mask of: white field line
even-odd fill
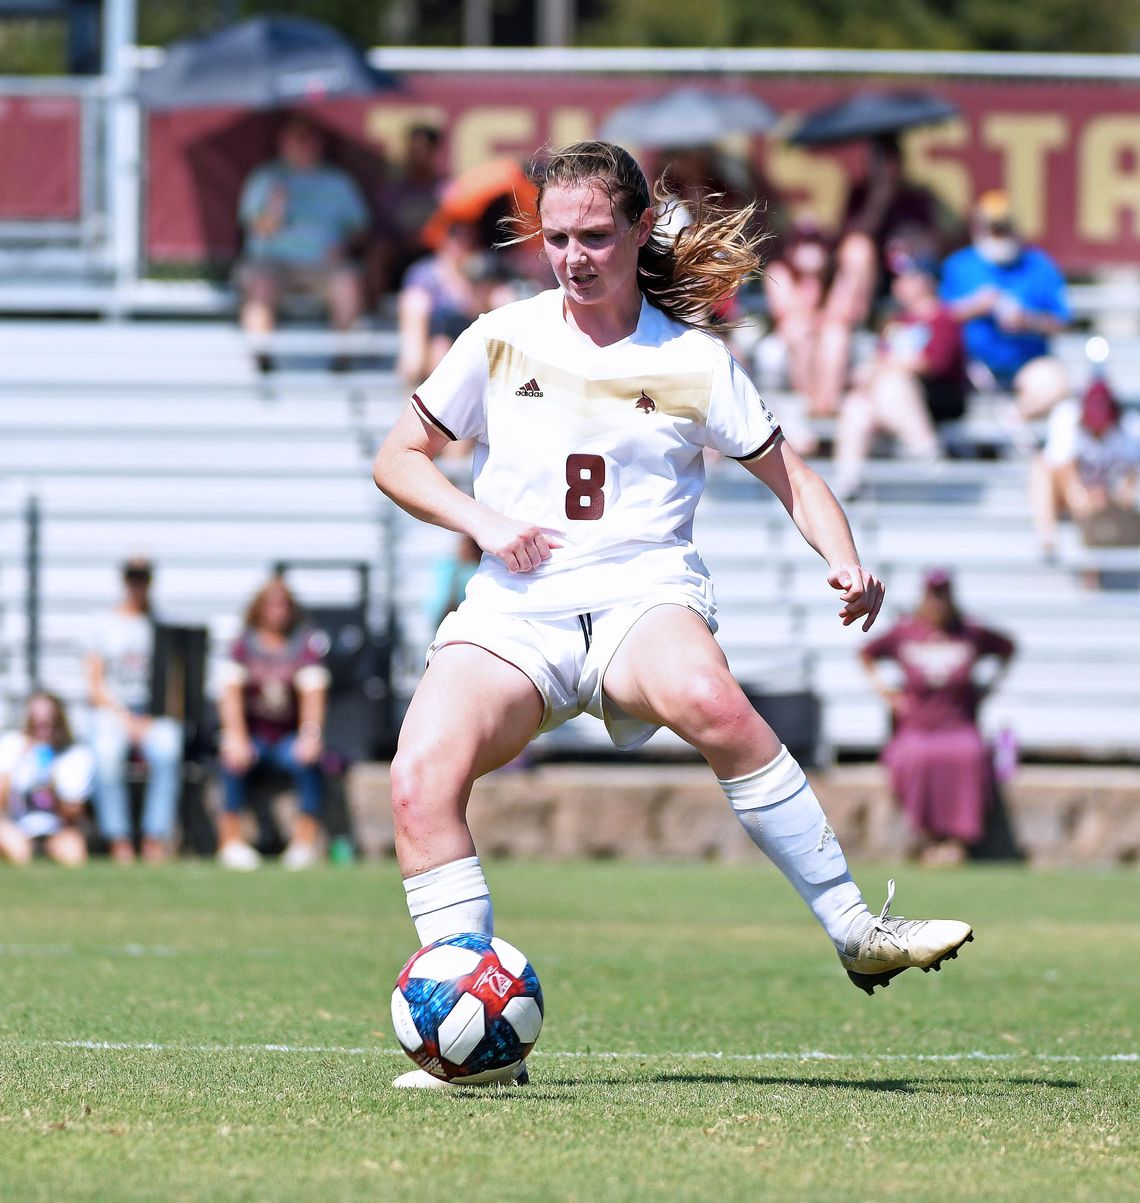
[[[136,944],[91,947],[81,951],[86,955],[169,958],[180,955],[178,949],[165,946],[147,946]],[[29,957],[67,957],[80,955],[80,951],[76,946],[67,944],[10,944],[0,944],[0,956]]]
[[[813,1061],[853,1063],[897,1062],[932,1063],[982,1062],[989,1063],[1139,1063],[1140,1052],[1122,1052],[1107,1054],[1062,1054],[970,1051],[941,1054],[907,1053],[831,1053],[817,1050],[746,1053],[727,1053],[715,1051],[693,1051],[654,1053],[623,1051],[572,1051],[540,1050],[531,1056],[592,1060],[646,1060],[717,1061],[738,1063],[793,1062]],[[301,1046],[284,1044],[188,1045],[151,1042],[122,1042],[94,1040],[47,1041],[10,1041],[0,1035],[0,1044],[13,1043],[43,1047],[97,1051],[140,1051],[217,1054],[254,1053],[359,1056],[396,1055],[400,1050],[377,1047],[323,1046]]]
[[[151,946],[133,943],[118,945],[87,946],[82,948],[69,944],[34,944],[0,943],[0,957],[40,957],[47,958],[81,956],[88,956],[168,959],[183,956],[206,956],[211,957],[229,955],[237,950],[224,947],[187,949],[160,945]],[[281,955],[279,949],[273,948],[240,949],[240,956],[247,958],[267,959]]]

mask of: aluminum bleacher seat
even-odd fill
[[[232,326],[215,323],[97,323],[45,322],[0,325],[0,648],[10,697],[26,687],[22,651],[26,630],[25,502],[33,494],[41,504],[42,679],[77,699],[82,695],[81,653],[91,617],[118,597],[117,563],[128,553],[145,549],[157,560],[156,601],[165,616],[210,626],[216,664],[244,603],[276,559],[357,557],[371,564],[379,587],[376,607],[394,606],[406,642],[398,672],[403,690],[413,686],[431,630],[426,607],[437,561],[454,546],[454,535],[411,520],[380,496],[369,479],[371,452],[406,403],[406,392],[388,368],[340,375],[319,369],[256,376],[246,344]],[[918,467],[889,459],[869,464],[866,491],[848,510],[861,552],[889,583],[889,618],[914,602],[924,569],[942,563],[954,569],[964,608],[1019,639],[1020,658],[984,714],[988,729],[1012,724],[1025,748],[1042,756],[1083,746],[1105,756],[1137,742],[1135,681],[1140,679],[1140,592],[1086,589],[1078,548],[1062,564],[1043,564],[1034,553],[1028,513],[1026,463],[1014,458]],[[717,582],[723,647],[740,677],[774,688],[815,687],[825,700],[827,737],[839,750],[866,753],[878,746],[886,730],[882,707],[863,685],[856,654],[864,636],[840,626],[823,566],[770,494],[733,463],[713,465],[695,536]],[[587,719],[556,733],[546,746],[601,751],[609,747],[601,727]],[[335,579],[297,577],[302,598],[317,602],[336,593]],[[678,742],[662,734],[649,751],[676,752]]]

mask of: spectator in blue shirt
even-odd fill
[[[1023,244],[1016,231],[1008,198],[1004,192],[992,191],[981,195],[971,221],[972,244],[951,255],[943,265],[941,295],[955,318],[964,324],[965,349],[974,367],[973,375],[999,388],[1014,391],[1020,416],[1028,420],[1045,416],[1068,391],[1068,379],[1062,364],[1049,354],[1049,337],[1064,328],[1072,318],[1065,295],[1065,282],[1055,262],[1041,249]]]
[[[303,118],[291,117],[279,133],[279,158],[256,169],[248,178],[242,192],[239,215],[245,234],[245,254],[237,276],[242,294],[242,326],[249,334],[258,335],[272,331],[280,298],[286,291],[318,294],[328,305],[333,325],[339,330],[350,329],[362,311],[362,288],[359,270],[348,258],[349,245],[365,231],[369,218],[364,199],[354,180],[340,168],[325,162],[321,131]]]

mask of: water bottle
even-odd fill
[[[355,859],[355,850],[351,839],[345,835],[340,835],[331,840],[328,853],[330,862],[336,866],[351,865]]]
[[[1005,727],[1000,730],[994,742],[993,757],[995,777],[999,783],[1006,784],[1016,776],[1019,760],[1019,751],[1016,736],[1011,728]]]

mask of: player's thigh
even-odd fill
[[[541,724],[545,704],[535,685],[520,669],[474,643],[447,644],[436,652],[416,689],[401,728],[396,757],[405,763],[413,761],[420,772],[434,770],[473,779],[511,760],[530,742]]]
[[[755,713],[732,676],[723,652],[703,619],[696,612],[678,604],[666,604],[652,608],[639,618],[616,651],[605,673],[603,692],[620,708],[635,717],[663,724],[685,735],[689,727],[704,727],[719,720],[742,721]]]

